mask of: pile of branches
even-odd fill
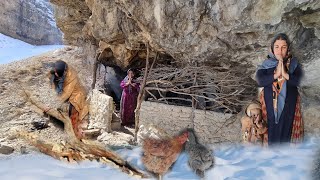
[[[220,66],[213,67],[209,66],[194,66],[188,65],[184,67],[176,67],[158,64],[156,68],[155,66],[148,75],[145,90],[146,95],[151,98],[146,99],[169,104],[189,106],[200,109],[231,113],[236,113],[240,112],[243,106],[249,103],[249,101],[253,100],[256,94],[256,86],[254,81],[248,76],[251,74],[244,74],[243,67],[241,71],[240,67],[232,68]]]

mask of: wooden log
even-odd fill
[[[111,150],[106,149],[103,147],[94,143],[94,142],[87,140],[78,140],[73,130],[70,118],[66,115],[54,109],[51,109],[45,113],[49,115],[56,118],[64,123],[64,129],[68,135],[66,145],[47,143],[41,140],[35,136],[30,133],[24,132],[23,131],[17,132],[18,136],[23,138],[29,142],[32,145],[36,147],[43,153],[53,157],[57,159],[62,159],[66,158],[70,162],[74,161],[79,162],[86,159],[91,160],[95,160],[100,161],[101,158],[104,158],[105,163],[109,162],[117,166],[124,172],[128,174],[144,178],[149,177],[144,172],[137,169]],[[39,102],[33,98],[30,92],[24,90],[27,100],[37,107],[43,111],[47,108],[43,103]],[[61,151],[55,151],[54,148],[56,146],[63,147]],[[92,158],[86,158],[90,156]]]
[[[99,145],[86,144],[80,141],[71,143],[67,142],[64,144],[58,144],[48,143],[41,140],[35,135],[33,133],[29,133],[25,131],[18,131],[17,136],[22,138],[29,142],[32,145],[38,148],[41,152],[50,156],[56,159],[63,160],[70,162],[80,162],[84,160],[88,160],[92,161],[94,160],[118,167],[124,172],[131,175],[139,177],[144,178],[150,177],[132,166],[110,150],[102,149],[104,148],[97,146]],[[59,148],[54,148],[58,146]]]
[[[64,123],[64,129],[66,133],[67,133],[69,138],[75,141],[77,138],[74,131],[71,123],[71,119],[67,115],[63,113],[58,111],[58,110],[52,108],[45,112],[47,106],[40,102],[34,99],[29,91],[25,90],[24,91],[24,92],[27,98],[27,102],[28,101],[44,112],[48,114],[48,115],[53,117],[59,120]]]
[[[96,80],[96,76],[99,62],[99,58],[101,54],[101,52],[97,52],[95,57],[95,61],[93,67],[93,79],[91,87],[93,89],[95,88]]]
[[[139,128],[140,118],[140,110],[143,98],[143,96],[147,80],[148,75],[151,71],[157,59],[158,55],[158,53],[157,53],[155,58],[150,68],[150,70],[148,70],[149,64],[149,45],[148,43],[146,44],[147,50],[146,63],[144,76],[143,81],[140,88],[139,94],[137,100],[137,105],[135,111],[135,129],[134,138],[134,142],[137,142],[137,136]]]

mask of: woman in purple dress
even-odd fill
[[[135,113],[134,113],[137,103],[137,99],[139,92],[139,86],[140,84],[134,79],[135,74],[134,73],[130,68],[127,72],[127,76],[121,81],[120,85],[123,90],[121,98],[120,107],[121,120],[121,124],[124,126],[133,125],[135,122]]]

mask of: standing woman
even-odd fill
[[[135,113],[134,113],[137,103],[137,99],[139,92],[139,85],[140,85],[135,79],[135,75],[134,73],[130,68],[127,72],[127,76],[121,81],[120,85],[123,90],[121,98],[120,107],[121,121],[123,126],[128,125],[134,125],[135,121]]]
[[[304,133],[300,104],[301,99],[298,91],[298,87],[303,74],[302,69],[296,58],[291,56],[290,51],[290,42],[288,37],[285,33],[280,33],[275,36],[271,44],[271,51],[267,58],[258,69],[256,76],[257,82],[259,87],[263,87],[260,97],[260,101],[262,105],[263,119],[267,120],[268,128],[268,144],[276,144],[288,142],[295,143],[302,142]]]

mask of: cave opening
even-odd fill
[[[218,62],[212,63],[194,63],[194,64],[178,61],[168,54],[164,53],[154,53],[150,53],[148,70],[150,70],[147,79],[143,99],[145,101],[150,101],[172,105],[191,107],[197,109],[228,113],[237,113],[241,111],[243,106],[254,99],[256,94],[255,83],[250,77],[252,72],[244,72],[245,67],[237,63],[227,66]],[[103,88],[105,93],[113,98],[116,111],[120,111],[120,104],[122,92],[120,85],[121,81],[126,77],[128,69],[132,69],[134,72],[138,81],[142,82],[144,74],[145,64],[145,56],[140,54],[146,54],[145,50],[133,57],[126,68],[121,67],[113,56],[110,48],[109,51],[109,56],[104,56],[104,58],[100,63],[104,66],[105,70],[103,81]],[[150,71],[151,63],[156,60],[154,65]]]

